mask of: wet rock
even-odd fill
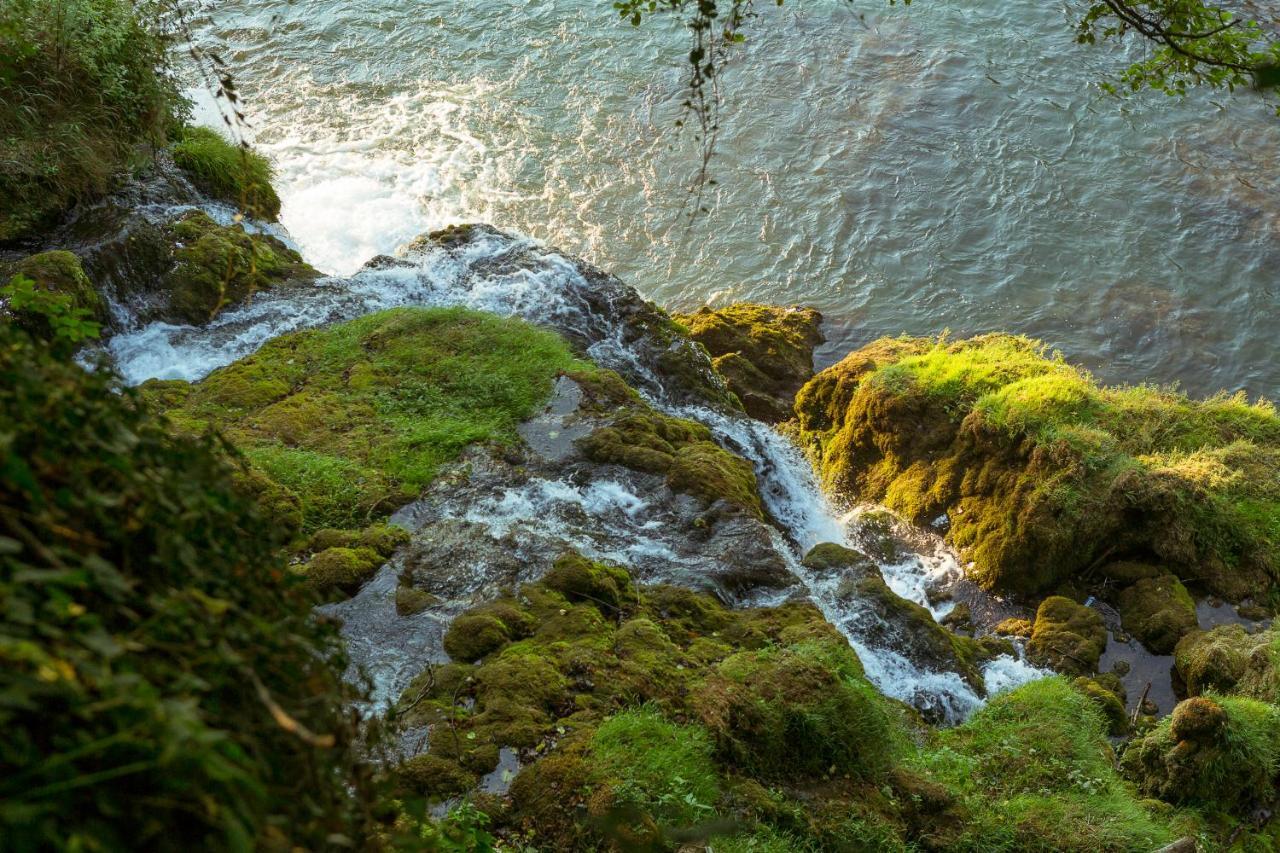
[[[632,287],[584,261],[551,253],[532,240],[518,238],[487,225],[466,223],[421,236],[406,246],[403,252],[408,259],[440,249],[460,259],[478,253],[479,247],[486,247],[483,258],[467,265],[466,279],[458,283],[459,288],[484,280],[487,286],[509,277],[516,286],[534,276],[561,271],[567,262],[577,275],[570,277],[559,304],[519,306],[526,319],[555,329],[581,350],[595,354],[607,349],[618,357],[606,360],[632,385],[677,405],[701,405],[725,412],[742,410],[715,371],[707,354],[664,311],[641,297]]]
[[[1121,591],[1119,595],[1119,607],[1124,628],[1139,639],[1147,648],[1158,654],[1169,654],[1183,635],[1197,627],[1195,604],[1187,590],[1174,575],[1165,574],[1157,577],[1145,577]]]
[[[1052,596],[1041,603],[1037,611],[1031,637],[1027,645],[1027,658],[1038,665],[1050,667],[1060,672],[1075,675],[1087,675],[1096,671],[1099,659],[1107,643],[1107,632],[1102,617],[1095,611],[1062,596]]]
[[[794,395],[813,375],[813,351],[824,339],[820,330],[822,316],[814,309],[740,303],[714,309],[705,306],[693,314],[675,315],[674,319],[686,326],[692,339],[706,348],[712,357],[715,368],[725,379],[727,388],[740,399],[746,412],[757,419],[772,423],[791,419]]]
[[[941,619],[941,625],[954,632],[960,634],[972,635],[974,628],[970,606],[966,603],[959,602]]]
[[[1004,651],[964,637],[955,636],[938,624],[927,609],[894,593],[885,582],[874,562],[858,552],[830,543],[817,545],[805,556],[803,564],[830,577],[839,577],[836,595],[845,610],[851,614],[855,632],[863,641],[875,646],[891,648],[903,655],[915,665],[927,670],[956,672],[977,690],[983,689],[978,664]]]

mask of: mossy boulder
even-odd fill
[[[273,235],[247,232],[241,224],[221,225],[199,210],[186,213],[167,226],[166,233],[171,244],[173,265],[161,284],[168,303],[164,316],[175,321],[199,325],[208,322],[224,310],[242,305],[255,294],[289,281],[308,281],[320,275]]]
[[[1124,629],[1137,638],[1152,652],[1163,655],[1171,653],[1178,642],[1186,633],[1197,628],[1198,623],[1194,601],[1176,576],[1166,574],[1157,577],[1143,578],[1120,592],[1118,601]]]
[[[469,663],[488,656],[513,640],[528,636],[531,629],[532,618],[514,603],[507,601],[496,601],[472,610],[459,616],[452,622],[443,639],[444,650],[457,662]]]
[[[1241,815],[1274,798],[1274,788],[1280,753],[1280,708],[1248,698],[1216,695],[1190,698],[1178,704],[1173,713],[1148,734],[1130,744],[1122,757],[1121,768],[1144,794],[1177,804],[1186,804]]]
[[[1129,732],[1130,720],[1125,705],[1125,690],[1118,676],[1108,673],[1098,677],[1077,677],[1072,683],[1073,687],[1091,699],[1107,719],[1110,735],[1121,736]]]
[[[36,290],[62,298],[71,309],[80,310],[90,319],[100,323],[107,319],[107,307],[86,274],[78,257],[69,251],[56,250],[35,254],[10,265],[0,264],[0,287],[18,277],[30,280]],[[39,337],[47,338],[51,333],[47,317],[36,312],[24,310],[12,312],[14,321],[22,328]]]
[[[665,475],[668,486],[674,491],[693,495],[709,505],[722,500],[759,518],[764,516],[754,469],[749,461],[718,446],[705,426],[692,421],[664,415],[645,408],[633,408],[578,441],[578,445],[586,456],[595,462],[621,465],[635,470]]]
[[[604,563],[592,561],[574,552],[570,552],[558,558],[543,580],[544,585],[562,594],[570,601],[585,601],[596,605],[610,615],[636,602],[636,594],[629,575],[624,570]]]
[[[178,396],[164,383],[146,383],[143,392],[177,402],[167,411],[176,428],[194,433],[217,427],[266,476],[295,495],[301,504],[304,530],[364,528],[412,500],[440,469],[473,443],[516,444],[517,426],[549,398],[555,378],[562,370],[594,371],[594,367],[575,358],[563,338],[517,320],[461,309],[402,308],[369,315],[342,324],[285,335],[270,341],[254,354],[214,372]]]
[[[411,758],[399,765],[396,770],[397,781],[410,793],[424,796],[430,799],[442,799],[465,793],[477,783],[477,775],[461,767],[456,761],[434,754],[422,754]]]
[[[1041,594],[1099,564],[1160,565],[1184,581],[1231,599],[1264,594],[1280,571],[1280,419],[1271,405],[1222,395],[1197,401],[1163,388],[1098,386],[1088,374],[1028,338],[986,334],[966,340],[881,339],[814,377],[797,395],[795,433],[816,460],[825,487],[843,496],[880,502],[914,522],[927,523],[946,515],[948,539],[973,565],[969,575],[986,588]]]
[[[398,615],[404,617],[413,616],[441,602],[438,597],[427,592],[410,586],[400,585],[396,588],[395,601],[395,607]]]
[[[1026,648],[1028,659],[1038,665],[1050,667],[1060,672],[1075,675],[1088,675],[1096,671],[1099,659],[1107,644],[1108,636],[1102,617],[1095,611],[1063,596],[1051,596],[1043,601],[1038,607],[1030,639]]]
[[[327,593],[340,592],[349,595],[354,594],[360,586],[374,575],[383,562],[383,558],[375,551],[365,548],[331,547],[316,554],[305,565],[303,571],[309,586],[320,592]]]
[[[252,217],[272,221],[276,220],[280,212],[281,202],[272,184],[273,171],[267,158],[246,145],[233,143],[214,130],[202,127],[187,127],[182,129],[171,150],[175,164],[184,171],[198,188],[213,198],[231,203]]]
[[[704,307],[691,314],[673,316],[686,327],[691,338],[706,348],[716,369],[724,377],[727,388],[740,399],[746,412],[753,417],[773,423],[791,419],[794,395],[813,375],[813,351],[824,339],[820,330],[822,316],[814,309],[743,303],[737,303],[719,308]]]
[[[1205,692],[1234,693],[1269,702],[1280,702],[1280,633],[1273,629],[1252,635],[1237,623],[1213,627],[1210,631],[1194,631],[1183,637],[1174,650],[1175,667],[1188,695],[1195,696]]]
[[[824,661],[813,648],[802,645],[735,654],[720,664],[715,675],[705,682],[694,701],[699,718],[713,735],[718,749],[730,763],[765,777],[820,773],[831,767],[865,778],[877,778],[890,767],[903,744],[898,712],[866,682],[852,649],[829,646],[823,650],[829,657]]]

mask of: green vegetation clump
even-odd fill
[[[579,445],[587,457],[596,462],[618,464],[636,470],[665,475],[671,490],[694,495],[709,504],[722,500],[763,519],[763,509],[754,470],[750,462],[720,447],[713,441],[710,430],[696,422],[664,415],[642,406],[633,406],[623,412],[612,421],[579,441]]]
[[[285,571],[280,530],[238,485],[236,460],[217,437],[177,437],[137,392],[122,387],[105,368],[90,373],[55,356],[10,324],[0,324],[0,602],[0,721],[6,734],[0,747],[0,838],[7,849],[97,850],[186,847],[203,849],[320,848],[339,835],[359,845],[366,836],[370,791],[354,745],[355,729],[346,705],[360,697],[340,679],[345,663],[336,629],[311,618],[312,596]]]
[[[1051,596],[1043,601],[1038,608],[1031,635],[1026,648],[1028,659],[1038,665],[1051,667],[1057,671],[1077,675],[1087,675],[1096,671],[1098,662],[1108,640],[1107,632],[1101,616],[1094,610],[1062,596]]]
[[[61,339],[72,345],[97,336],[101,323],[107,316],[106,306],[88,279],[78,258],[70,252],[58,250],[36,254],[10,265],[0,265],[0,281],[8,280],[7,284],[0,288],[0,318],[7,317],[32,335],[45,340]]]
[[[1175,666],[1188,694],[1194,696],[1204,693],[1231,693],[1272,703],[1280,702],[1280,631],[1273,629],[1257,634],[1250,634],[1238,623],[1213,627],[1210,631],[1194,631],[1186,635],[1177,645],[1174,651]]]
[[[247,233],[239,223],[222,227],[201,211],[190,211],[166,227],[167,237],[172,247],[173,266],[160,283],[169,300],[169,315],[174,321],[195,324],[206,323],[226,309],[235,307],[250,299],[254,294],[291,280],[308,280],[319,276],[298,254],[270,235]]]
[[[1122,770],[1144,793],[1172,803],[1185,804],[1242,816],[1272,799],[1280,756],[1280,707],[1245,697],[1206,695],[1185,700],[1148,735],[1129,744],[1122,758]]]
[[[1163,809],[1145,804],[1115,771],[1104,717],[1092,700],[1058,676],[1033,682],[998,696],[959,727],[940,731],[921,752],[914,766],[952,791],[966,816],[962,823],[952,826],[940,849],[967,851],[1095,851],[1154,850],[1176,838]]]
[[[273,221],[279,216],[281,202],[272,185],[273,170],[267,158],[247,146],[233,144],[216,131],[205,127],[187,127],[182,129],[172,149],[175,163],[189,175],[198,188],[212,197],[232,203],[252,217]]]
[[[823,318],[816,310],[798,307],[788,308],[750,303],[736,303],[715,309],[704,307],[690,315],[674,315],[673,319],[685,326],[694,341],[704,346],[713,359],[713,365],[725,380],[727,388],[738,397],[748,415],[769,422],[781,422],[792,417],[792,399],[802,385],[813,376],[813,350],[824,340],[819,327]]]
[[[257,469],[300,499],[304,530],[362,527],[413,499],[442,465],[456,458],[464,447],[475,442],[514,443],[516,424],[531,415],[549,395],[557,372],[593,368],[574,358],[564,340],[519,321],[461,309],[404,309],[381,312],[328,328],[308,330],[275,338],[253,355],[220,369],[178,394],[167,382],[147,385],[171,404],[168,414],[177,427],[192,432],[215,426],[248,457]]]
[[[824,486],[841,494],[880,501],[909,519],[925,523],[945,514],[950,522],[948,538],[974,565],[970,573],[986,587],[1027,592],[1044,591],[1108,561],[1136,560],[1165,566],[1183,581],[1234,599],[1265,592],[1280,574],[1280,419],[1271,405],[1226,395],[1195,402],[1172,390],[1149,387],[1104,387],[1033,340],[1005,335],[985,335],[966,340],[881,339],[815,377],[797,396],[795,432],[818,461]]]
[[[1170,654],[1182,636],[1198,626],[1195,603],[1185,588],[1174,575],[1163,575],[1158,577],[1142,579],[1120,592],[1118,601],[1124,628],[1140,640],[1151,651],[1157,654]]]
[[[151,25],[160,17],[144,17],[135,4],[124,0],[6,0],[0,13],[0,153],[0,199],[0,242],[18,239],[45,225],[71,202],[109,191],[118,173],[139,160],[142,143],[160,144],[186,108],[175,80],[167,72],[168,47],[164,36]]]

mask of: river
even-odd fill
[[[691,224],[681,214],[698,161],[697,142],[674,127],[683,95],[685,36],[673,21],[659,19],[637,30],[620,21],[606,0],[464,2],[460,0],[222,0],[196,21],[197,39],[229,60],[247,106],[252,137],[277,163],[285,224],[309,260],[327,272],[350,273],[372,254],[390,251],[421,231],[459,221],[490,220],[588,258],[672,309],[739,299],[812,304],[830,317],[824,363],[881,334],[1010,330],[1038,337],[1111,382],[1176,382],[1197,395],[1223,388],[1276,398],[1280,385],[1274,342],[1280,311],[1280,119],[1253,94],[1195,93],[1185,101],[1152,94],[1117,100],[1091,84],[1124,64],[1119,52],[1074,45],[1070,25],[1075,8],[1029,0],[970,5],[921,0],[908,8],[824,0],[765,5],[723,75],[722,131],[705,213]]]

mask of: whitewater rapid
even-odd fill
[[[133,385],[151,378],[193,380],[250,353],[275,336],[398,306],[462,306],[583,332],[588,354],[597,364],[619,371],[658,409],[708,425],[719,442],[753,462],[767,509],[776,523],[774,547],[827,618],[849,638],[877,689],[950,721],[960,721],[983,703],[983,697],[954,673],[924,669],[892,648],[867,644],[856,613],[835,594],[836,579],[817,577],[799,562],[804,552],[823,541],[849,545],[856,515],[837,513],[818,487],[810,464],[787,438],[762,422],[705,408],[677,405],[667,396],[660,378],[625,343],[622,321],[589,309],[583,295],[592,287],[572,260],[529,239],[483,232],[458,250],[423,245],[391,263],[371,264],[349,278],[328,277],[302,289],[261,293],[249,304],[225,313],[202,328],[155,323],[117,334],[105,345],[120,374]],[[456,509],[458,520],[484,525],[495,540],[507,537],[518,527],[520,537],[555,536],[591,556],[624,564],[679,565],[681,561],[655,522],[646,520],[647,501],[620,483],[599,480],[588,485],[535,478],[516,490]],[[925,593],[929,581],[962,574],[953,554],[938,546],[880,565],[886,581],[897,594],[928,607],[937,618],[951,606],[931,602]],[[983,672],[988,695],[1045,674],[1013,656],[1004,656],[988,663]],[[401,677],[403,650],[366,648],[366,659],[385,674],[374,678],[384,699],[393,695]],[[377,633],[376,614],[362,630]],[[777,603],[765,596],[750,603]]]

